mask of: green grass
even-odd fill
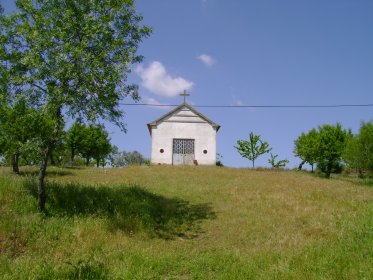
[[[250,170],[209,167],[186,167],[152,166],[120,169],[97,169],[93,168],[71,169],[51,168],[48,174],[46,214],[38,213],[35,191],[35,169],[24,169],[21,176],[10,175],[9,169],[0,168],[0,279],[7,279],[355,279],[373,279],[373,188],[339,178],[328,180],[305,173],[292,171]]]

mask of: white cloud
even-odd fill
[[[201,61],[207,66],[211,67],[216,62],[215,59],[210,56],[206,54],[202,54],[198,56],[197,55],[197,59],[199,59]]]
[[[143,102],[150,105],[157,105],[155,106],[151,106],[158,109],[167,109],[172,108],[166,104],[160,102],[154,98],[145,96],[145,97],[141,98],[145,101]]]
[[[237,99],[234,95],[233,98],[233,105],[236,106],[247,106],[247,104],[243,101],[241,99]],[[249,112],[256,112],[257,110],[256,108],[250,107],[248,109]]]
[[[176,96],[182,92],[182,91],[191,89],[194,85],[193,82],[186,80],[181,77],[173,77],[169,74],[167,72],[164,66],[159,61],[155,61],[150,63],[149,67],[145,68],[140,64],[136,69],[136,73],[141,77],[142,81],[142,85],[151,92],[157,95],[165,97],[172,97]]]
[[[154,98],[148,97],[143,97],[144,100],[146,104],[155,105],[163,105],[163,104]]]
[[[235,99],[233,104],[235,105],[233,106],[243,106],[246,104],[241,100],[236,99],[236,101]]]
[[[241,99],[237,98],[238,97],[234,94],[231,94],[231,96],[233,100],[233,105],[236,106],[245,106],[245,104]],[[231,88],[231,91],[235,89]]]

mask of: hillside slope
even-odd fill
[[[8,169],[0,168],[0,279],[30,278],[35,279],[266,279],[371,279],[373,275],[373,189],[338,180],[329,180],[318,178],[306,173],[291,171],[260,171],[211,167],[187,167],[154,166],[119,169],[51,169],[48,175],[47,194],[47,214],[38,214],[33,174],[35,170],[26,170],[21,177],[10,175]]]

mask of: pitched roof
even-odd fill
[[[164,120],[173,115],[184,107],[185,107],[208,123],[216,129],[217,132],[221,126],[217,124],[192,107],[192,106],[185,102],[184,102],[169,112],[164,115],[160,117],[154,121],[147,124],[150,135],[151,133],[151,127],[157,125],[163,121]]]

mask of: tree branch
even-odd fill
[[[45,93],[49,92],[48,91],[42,87],[32,82],[29,82],[30,85],[36,87]]]

